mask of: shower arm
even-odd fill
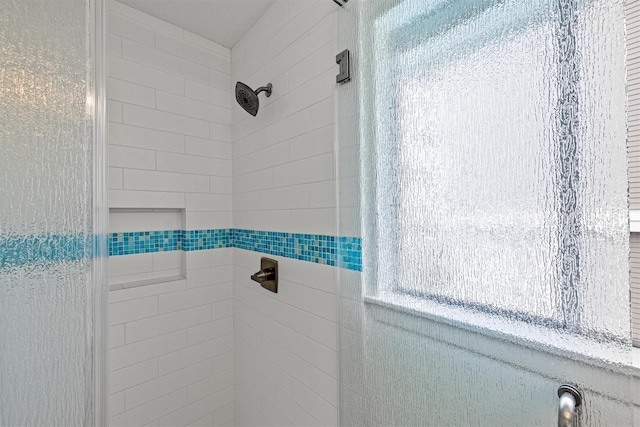
[[[272,85],[270,82],[267,86],[264,86],[257,88],[254,92],[256,96],[262,92],[266,92],[266,97],[270,97],[272,90]]]

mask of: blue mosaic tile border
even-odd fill
[[[176,230],[122,233],[110,233],[109,238],[109,256],[115,256],[177,250],[191,251],[233,247],[301,260],[359,271],[362,271],[361,238],[341,237],[322,235],[276,232],[236,229],[209,229],[207,230]]]
[[[208,229],[206,230],[188,230],[183,232],[182,250],[187,251],[191,251],[211,249],[226,248],[233,247],[233,229]]]
[[[115,233],[110,233],[108,238],[109,256],[126,255],[182,250],[183,246],[183,240],[184,230],[165,230],[163,231],[129,232]]]

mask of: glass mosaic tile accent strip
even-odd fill
[[[336,258],[337,250],[336,237],[323,235],[299,234],[250,230],[234,229],[234,246],[241,249],[249,250],[311,262],[333,266],[336,266]]]
[[[354,270],[362,272],[361,249],[361,238],[321,235],[234,229],[207,229],[205,230],[172,230],[141,232],[113,233],[109,234],[109,255],[114,256],[178,250],[190,251],[233,247],[310,262]]]
[[[168,251],[182,250],[182,246],[184,230],[165,230],[163,231],[125,232],[119,233],[110,233],[108,242],[109,250],[109,256],[138,254]]]
[[[189,230],[183,231],[182,250],[186,251],[190,251],[211,249],[226,248],[233,247],[233,229],[207,229],[205,230]]]

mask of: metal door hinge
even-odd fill
[[[336,63],[339,64],[339,73],[336,77],[336,83],[347,83],[350,79],[350,53],[348,49],[345,50],[336,55]]]

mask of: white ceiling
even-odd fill
[[[208,39],[230,48],[249,30],[276,0],[117,0],[122,3]]]

